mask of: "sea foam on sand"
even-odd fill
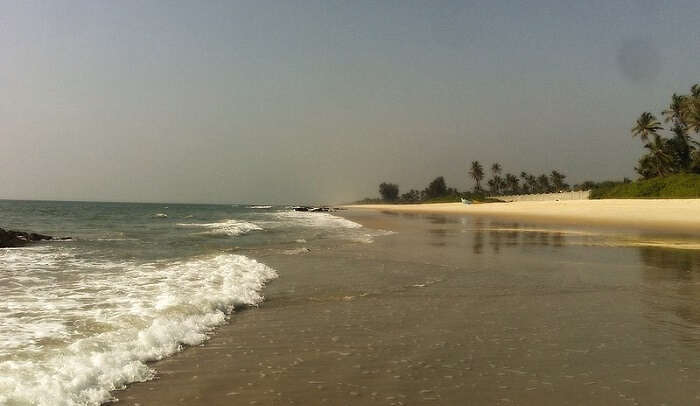
[[[23,328],[41,330],[32,336],[40,347],[45,338],[52,338],[65,343],[40,351],[15,349],[16,356],[5,354],[0,360],[0,405],[97,405],[111,399],[111,391],[122,388],[128,383],[152,379],[154,372],[145,362],[163,358],[180,350],[183,345],[197,345],[206,340],[210,331],[224,322],[236,305],[257,305],[263,298],[260,292],[266,282],[277,276],[276,270],[242,255],[223,254],[180,262],[144,264],[82,263],[76,260],[75,265],[101,273],[99,279],[87,273],[67,286],[61,286],[58,294],[44,278],[22,282],[20,273],[3,276],[2,282],[12,287],[4,310],[10,312],[30,300],[43,304],[32,317],[26,319]],[[24,255],[42,262],[41,269],[50,269],[53,256],[30,252],[12,252],[6,260],[16,265]],[[87,321],[86,333],[72,335],[71,319]],[[4,317],[0,317],[0,335],[12,335],[13,326],[1,324]],[[0,266],[4,258],[0,254]]]

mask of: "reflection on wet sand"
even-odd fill
[[[473,239],[472,250],[474,254],[480,254],[483,252],[484,240],[483,226],[484,221],[480,218],[477,218],[473,221],[477,231],[474,234]]]
[[[656,325],[674,334],[680,342],[700,347],[700,287],[700,251],[694,250],[676,250],[665,248],[639,247],[640,258],[644,266],[641,271],[641,275],[645,283],[643,301],[650,309],[646,314],[647,318]]]
[[[502,247],[514,248],[520,246],[533,245],[545,247],[550,246],[561,248],[566,244],[566,238],[563,232],[555,230],[534,229],[522,226],[517,223],[503,223],[492,221],[485,221],[482,219],[475,219],[472,225],[471,231],[473,231],[473,251],[476,255],[482,253],[482,249],[484,244],[485,236],[488,235],[488,243],[494,253],[499,253]]]
[[[444,229],[430,229],[429,231],[430,235],[435,238],[431,238],[430,244],[434,246],[441,247],[446,245],[445,238],[448,234],[448,230]]]
[[[700,253],[689,250],[673,250],[661,248],[643,247],[639,247],[640,258],[646,266],[645,269],[645,279],[652,281],[683,280],[700,282]]]

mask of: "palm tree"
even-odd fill
[[[527,180],[528,180],[528,175],[525,171],[521,171],[520,176],[520,177],[522,181],[522,188],[521,192],[524,194],[527,194],[531,193]]]
[[[508,190],[510,194],[517,194],[520,192],[519,181],[518,177],[512,174],[509,173],[505,175],[505,183]]]
[[[645,179],[649,179],[657,176],[657,171],[656,171],[652,156],[649,154],[645,154],[638,160],[638,166],[635,167],[635,171]]]
[[[498,176],[494,176],[493,180],[497,189],[497,193],[499,194],[502,194],[504,189],[505,184],[505,180],[501,177],[497,175]]]
[[[537,193],[538,191],[538,186],[537,181],[535,176],[531,174],[526,174],[527,178],[526,179],[526,183],[528,187],[529,191],[529,193]]]
[[[691,94],[690,96],[694,98],[700,98],[700,84],[693,84],[695,85],[691,86]]]
[[[671,102],[668,109],[664,110],[662,113],[665,122],[671,122],[672,126],[671,130],[675,136],[669,145],[672,147],[674,164],[679,170],[686,170],[690,167],[692,160],[691,156],[693,148],[690,143],[690,139],[688,135],[688,126],[686,122],[686,118],[692,119],[692,115],[688,114],[690,104],[689,99],[692,101],[692,96],[678,95],[674,93],[672,96]]]
[[[687,124],[688,128],[694,130],[696,134],[700,134],[700,95],[688,98],[685,104],[685,109],[684,120]]]
[[[691,129],[700,135],[700,84],[696,84],[691,87],[690,95],[683,96],[681,107],[681,113],[678,120],[682,121],[686,128]],[[695,144],[700,145],[700,144],[694,141]]]
[[[675,135],[669,142],[673,156],[674,166],[681,171],[689,169],[692,163],[692,155],[694,148],[690,143],[686,128],[679,123],[676,123],[671,130]]]
[[[496,183],[494,178],[488,180],[487,184],[492,195],[496,195],[497,193],[497,188]]]
[[[672,95],[672,99],[668,109],[665,110],[661,113],[664,117],[664,122],[668,123],[669,122],[677,123],[679,122],[684,124],[683,119],[686,103],[687,96],[674,94]]]
[[[667,167],[671,164],[672,160],[671,156],[666,151],[666,140],[657,135],[653,140],[644,146],[650,151],[649,155],[653,160],[653,164],[655,168],[657,175],[663,177],[668,171]]]
[[[493,163],[491,167],[491,172],[492,170],[493,175],[492,179],[488,183],[492,194],[496,195],[500,194],[503,185],[503,181],[499,175],[503,169],[499,163]]]
[[[545,174],[541,174],[543,175],[538,176],[536,180],[537,185],[539,193],[547,193],[551,191],[551,187],[548,176]]]
[[[474,180],[476,184],[475,189],[475,191],[481,191],[481,188],[480,183],[484,176],[483,168],[481,164],[477,161],[472,161],[471,166],[469,173]]]
[[[561,173],[556,170],[553,170],[550,175],[550,179],[555,192],[558,191],[568,190],[569,185],[563,181],[567,176]]]
[[[656,118],[654,115],[648,112],[645,112],[637,119],[636,124],[631,130],[633,136],[639,136],[642,141],[647,142],[651,136],[658,136],[657,132],[663,129],[660,122]]]

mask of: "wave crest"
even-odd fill
[[[256,305],[263,300],[261,290],[266,282],[277,277],[276,270],[242,255],[224,254],[218,256],[173,263],[167,265],[155,264],[120,266],[101,280],[85,279],[80,282],[84,289],[103,291],[94,299],[100,302],[90,309],[83,309],[84,303],[71,304],[74,298],[53,297],[56,305],[70,307],[66,313],[81,312],[97,325],[110,326],[103,332],[86,336],[65,347],[54,348],[43,358],[18,358],[0,362],[0,404],[28,404],[70,406],[75,405],[98,405],[111,399],[111,390],[123,388],[127,383],[152,379],[153,371],[145,362],[161,359],[178,351],[185,345],[197,345],[206,340],[210,331],[224,322],[236,305]],[[43,289],[50,298],[51,285],[31,289],[34,295]]]
[[[234,236],[243,235],[253,231],[261,231],[263,228],[254,223],[238,220],[227,220],[227,221],[212,223],[180,223],[176,225],[183,227],[200,228],[210,229],[206,233],[208,234]]]

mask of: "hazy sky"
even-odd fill
[[[424,187],[432,178],[443,174],[450,186],[473,187],[466,174],[470,160],[502,163],[506,172],[562,170],[573,181],[631,176],[642,145],[628,134],[639,112],[661,110],[673,92],[683,92],[700,79],[700,2],[696,0],[504,1],[220,1],[0,1],[0,198],[192,202],[299,202],[350,200],[376,194],[379,181],[399,182],[402,190]]]

